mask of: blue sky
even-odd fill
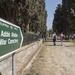
[[[62,3],[62,0],[45,0],[46,4],[46,8],[48,16],[47,19],[47,30],[51,29],[52,28],[52,24],[54,16],[54,15],[57,5]]]

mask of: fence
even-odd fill
[[[24,36],[23,45],[24,45],[37,41],[41,38],[42,38],[42,35],[40,33],[39,35],[35,34],[24,33],[23,36]]]
[[[16,75],[16,72],[15,72],[16,71],[16,64],[15,64],[16,63],[16,60],[15,60],[16,58],[15,58],[17,53],[20,53],[20,52],[24,53],[25,59],[26,57],[25,54],[28,50],[26,51],[26,50],[16,50],[16,51],[11,52],[11,53],[8,54],[1,57],[0,57],[0,61],[1,63],[0,63],[0,66],[2,66],[1,64],[3,64],[3,67],[0,68],[0,70],[3,68],[3,69],[6,68],[7,66],[5,65],[6,64],[6,60],[8,62],[8,59],[9,57],[11,58],[9,60],[11,60],[10,62],[12,62],[11,66],[12,65],[11,69],[12,69],[12,75]],[[23,34],[24,35],[24,41],[23,41],[23,45],[27,44],[37,41],[41,38],[43,37],[41,35],[36,35],[36,34],[28,34],[28,33]],[[40,45],[37,45],[37,42],[36,45],[32,45],[29,51],[33,51],[33,50],[36,51],[37,48],[39,48]],[[1,70],[0,75],[3,75],[3,72]],[[24,61],[23,63],[27,61]],[[3,64],[3,61],[5,64]],[[23,51],[25,51],[25,53]],[[29,54],[30,52],[28,52]],[[21,60],[20,62],[22,62]],[[20,56],[21,54],[19,55]],[[36,47],[34,48],[34,47]],[[28,56],[30,55],[30,54]],[[3,68],[3,67],[5,67]],[[5,73],[7,73],[5,72]],[[33,53],[33,52],[32,52]],[[23,54],[22,54],[23,55]],[[33,55],[33,54],[32,54]],[[20,58],[20,57],[19,57]],[[18,58],[17,58],[18,59]],[[1,73],[2,72],[2,73]]]

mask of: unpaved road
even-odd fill
[[[31,67],[30,68],[23,71],[22,75],[75,75],[75,45],[73,43],[65,42],[63,46],[60,46],[60,42],[57,42],[57,45],[55,46],[54,47],[52,42],[45,42],[43,47],[37,56],[35,60],[34,58],[34,62],[33,62]]]

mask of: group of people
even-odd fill
[[[55,32],[52,36],[53,40],[53,43],[55,47],[56,43],[57,36]],[[63,33],[61,33],[60,35],[61,47],[63,45],[63,41],[64,37],[65,37]]]

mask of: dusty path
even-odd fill
[[[43,47],[39,53],[37,57],[32,64],[31,68],[27,70],[24,70],[22,75],[75,75],[75,47],[73,43],[69,43],[67,42],[63,44],[65,45],[61,46],[60,47],[60,42],[57,42],[57,45],[55,46],[54,47],[52,42],[45,42]]]

